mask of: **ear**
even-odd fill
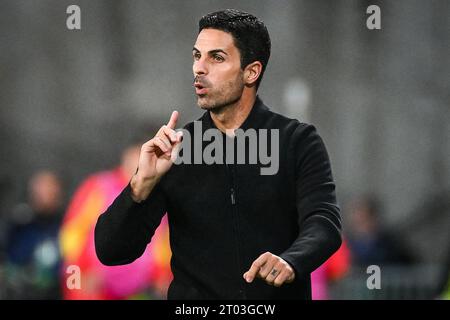
[[[244,82],[245,84],[250,86],[256,83],[257,79],[260,77],[262,70],[262,64],[258,60],[247,65],[244,70]]]

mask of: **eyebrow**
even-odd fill
[[[208,54],[211,55],[217,53],[222,53],[228,56],[228,55],[224,50],[220,49],[215,49],[208,51]],[[196,49],[198,48],[193,47],[193,51],[200,52],[200,50]]]

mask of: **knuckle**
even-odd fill
[[[271,269],[279,267],[278,266],[278,264],[276,259],[275,258],[271,258],[270,260],[269,258],[269,263],[267,267]]]
[[[161,138],[157,136],[158,137],[156,137],[153,139],[155,143],[159,143],[158,144],[162,142]]]
[[[146,151],[148,148],[153,146],[155,142],[154,139],[152,139],[144,143],[141,147],[141,151]]]

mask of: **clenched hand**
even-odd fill
[[[266,252],[258,257],[252,264],[249,270],[245,272],[243,276],[245,280],[249,283],[253,281],[256,276],[262,279],[267,283],[274,286],[279,287],[285,283],[291,283],[295,278],[295,272],[291,266],[284,260],[278,256],[273,254],[269,252]]]

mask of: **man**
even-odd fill
[[[160,129],[155,137],[142,145],[138,169],[129,184],[97,222],[95,236],[97,255],[105,265],[128,264],[141,255],[164,213],[168,214],[172,255],[171,265],[174,278],[168,290],[168,299],[311,299],[310,274],[339,248],[341,242],[339,209],[335,197],[335,187],[325,146],[313,127],[271,112],[257,96],[257,90],[267,65],[270,54],[270,39],[266,28],[262,22],[250,14],[234,10],[225,10],[206,15],[199,21],[199,33],[193,49],[193,62],[194,84],[199,106],[206,111],[198,122],[186,125],[183,134],[174,131],[179,113],[173,112],[168,124]],[[228,161],[229,149],[223,146],[224,156],[228,160],[197,164],[184,163],[173,165],[180,155],[180,146],[185,158],[194,140],[211,129],[227,134],[224,140],[237,144],[232,135],[238,128],[245,131],[255,130],[276,132],[279,140],[270,141],[270,146],[280,164],[276,174],[262,174],[263,160],[256,163]],[[193,158],[210,146],[204,142],[199,151],[194,144]],[[247,142],[245,150],[251,153],[256,147]],[[264,140],[259,136],[260,146],[265,147]],[[198,123],[202,125],[200,134],[197,129]]]

